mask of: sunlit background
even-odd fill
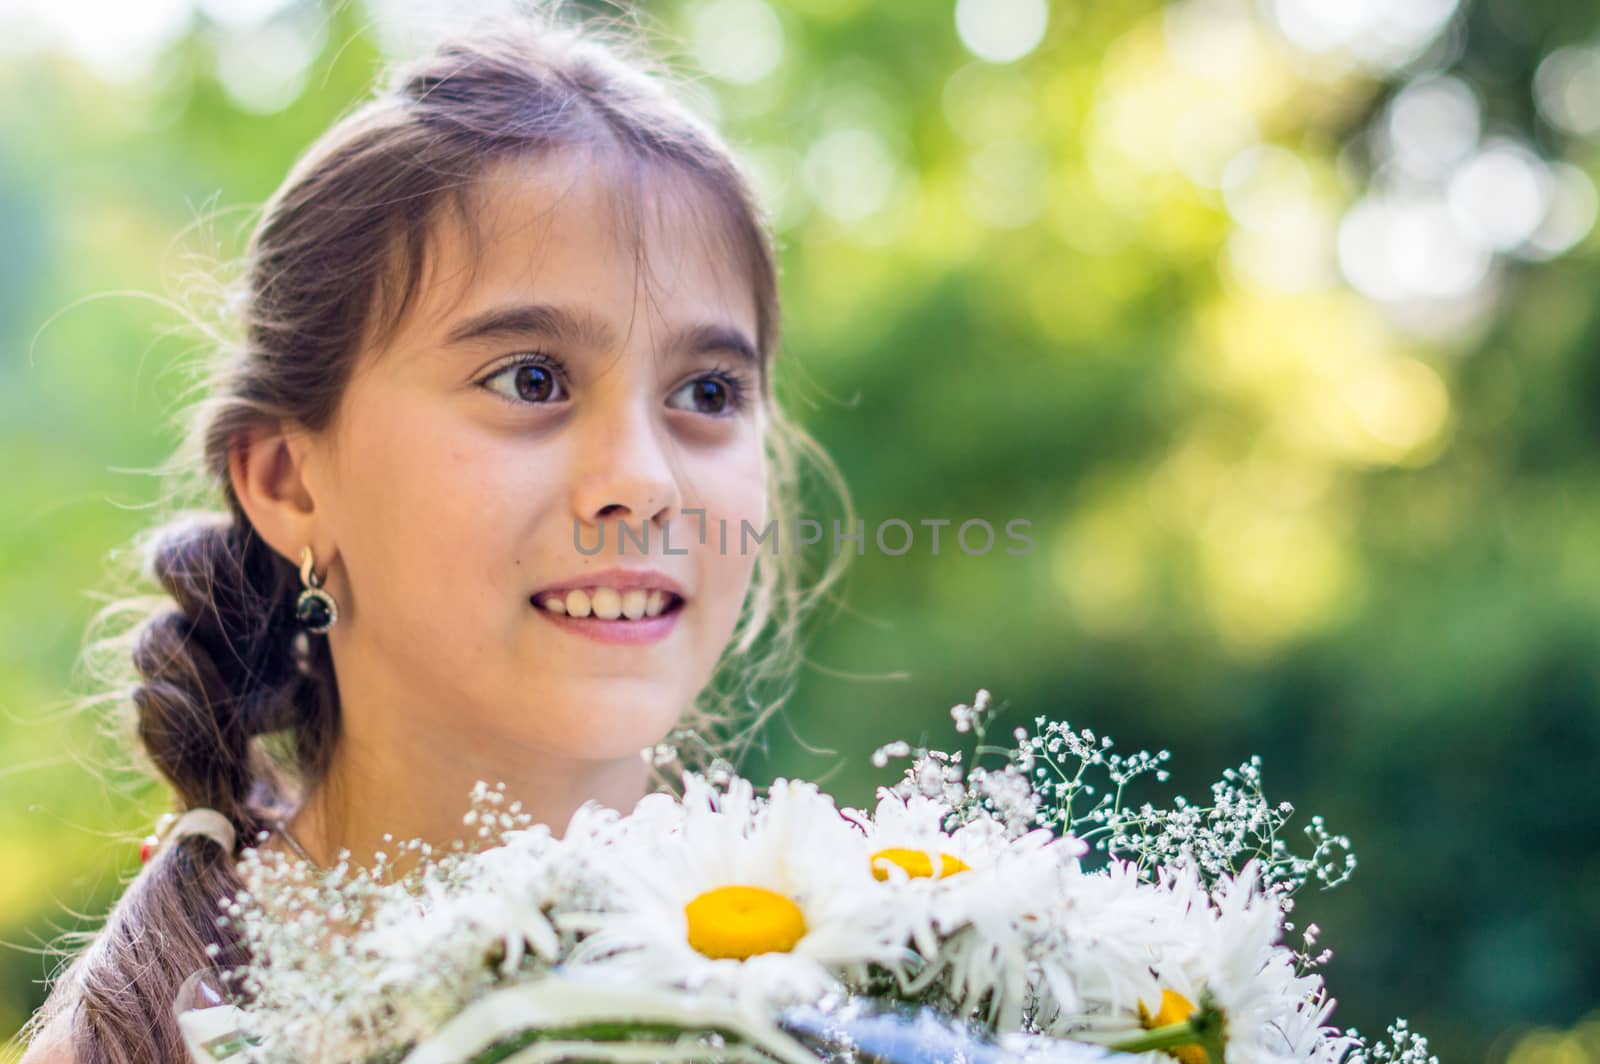
[[[799,691],[751,773],[820,776],[855,804],[891,780],[866,755],[892,738],[954,740],[947,708],[989,687],[1012,724],[1047,715],[1113,735],[1121,749],[1172,749],[1173,782],[1141,798],[1202,797],[1222,770],[1260,752],[1269,793],[1351,836],[1361,866],[1338,891],[1302,894],[1296,916],[1322,925],[1337,1022],[1376,1035],[1398,1013],[1431,1037],[1443,1061],[1600,1062],[1600,455],[1600,264],[1594,232],[1600,139],[1600,9],[1584,0],[700,0],[649,5],[697,109],[717,120],[756,176],[777,224],[784,266],[786,398],[841,464],[864,520],[1031,520],[1035,549],[1025,556],[865,552],[842,590],[846,609],[816,629]],[[104,912],[137,864],[137,839],[165,807],[160,791],[100,768],[108,752],[89,720],[61,720],[107,555],[149,520],[153,466],[167,455],[196,342],[170,306],[206,289],[192,253],[237,254],[249,217],[311,138],[366,93],[378,64],[492,4],[291,0],[4,0],[0,28],[0,944],[0,1035],[16,1029],[41,1000],[54,934]]]

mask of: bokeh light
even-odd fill
[[[895,184],[896,166],[881,136],[863,126],[832,129],[812,145],[805,155],[803,173],[812,197],[829,216],[842,223],[861,221],[883,207]]]
[[[1593,229],[1597,214],[1597,196],[1594,182],[1585,171],[1570,163],[1558,162],[1550,166],[1549,201],[1545,216],[1531,235],[1515,249],[1520,257],[1536,260],[1548,259],[1565,253],[1582,241]]]
[[[784,40],[782,26],[772,8],[763,0],[711,0],[694,13],[691,43],[695,57],[707,72],[728,82],[745,85],[759,81],[772,73],[782,59]]]
[[[326,42],[326,27],[319,18],[276,19],[264,25],[223,28],[215,45],[215,73],[218,81],[235,105],[247,113],[266,114],[280,110],[293,102],[305,88],[310,67]]]
[[[1560,48],[1544,58],[1537,69],[1534,82],[1535,96],[1540,112],[1551,124],[1566,132],[1586,136],[1600,132],[1600,46],[1585,44]]]
[[[1481,105],[1474,91],[1457,77],[1441,76],[1422,78],[1409,84],[1395,96],[1388,109],[1388,121],[1382,126],[1388,157],[1409,177],[1421,180],[1435,180],[1447,175],[1477,144],[1481,123]]]
[[[1045,0],[958,0],[955,12],[956,29],[962,42],[978,58],[994,63],[1008,63],[1020,59],[1035,49],[1043,38],[1048,22],[1049,13]]]
[[[260,26],[268,22],[285,9],[294,4],[296,0],[198,0],[197,7],[207,18],[227,26],[240,29]]]
[[[1459,0],[1407,0],[1403,4],[1386,0],[1269,0],[1268,8],[1283,34],[1298,47],[1318,53],[1342,50],[1363,64],[1382,69],[1398,69],[1423,54],[1456,12]]]
[[[17,35],[10,45],[13,49],[59,46],[102,77],[117,82],[131,82],[149,74],[160,55],[188,26],[193,14],[193,0],[143,0],[139,3],[107,3],[102,0],[55,0],[18,6],[9,12],[0,7],[0,29]]]
[[[1507,140],[1495,140],[1487,143],[1451,176],[1446,197],[1453,216],[1462,231],[1496,251],[1511,250],[1532,236],[1544,219],[1551,197],[1549,171],[1542,159],[1524,146]]]

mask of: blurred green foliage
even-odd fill
[[[1534,105],[1546,56],[1597,33],[1600,12],[1576,0],[1487,0],[1461,10],[1401,62],[1296,48],[1262,12],[1295,5],[1055,2],[1039,44],[1013,63],[975,59],[946,0],[724,0],[650,8],[723,78],[699,78],[691,90],[758,172],[779,226],[785,295],[785,397],[842,466],[869,532],[832,618],[814,632],[802,685],[751,773],[823,776],[853,804],[891,776],[870,768],[869,751],[894,738],[954,741],[946,708],[990,687],[1010,727],[1044,714],[1112,735],[1122,749],[1172,749],[1173,783],[1139,798],[1202,797],[1221,770],[1261,753],[1269,792],[1351,836],[1361,867],[1338,892],[1302,896],[1296,921],[1322,925],[1338,1023],[1373,1035],[1403,1013],[1447,1061],[1508,1059],[1528,1025],[1569,1029],[1600,1000],[1600,812],[1591,796],[1600,758],[1600,268],[1592,239],[1544,261],[1497,258],[1481,286],[1437,304],[1375,300],[1339,280],[1339,218],[1381,180],[1383,117],[1406,85],[1449,72],[1475,93],[1482,127],[1591,172],[1594,147]],[[281,96],[226,76],[242,31],[202,5],[146,71],[116,84],[57,50],[10,52],[0,75],[0,845],[0,1032],[15,1029],[41,1000],[51,938],[104,912],[137,864],[137,839],[165,806],[160,789],[98,768],[108,751],[87,721],[62,721],[105,556],[142,526],[155,483],[139,472],[166,457],[195,345],[161,301],[194,290],[185,246],[238,252],[249,216],[308,142],[366,91],[387,44],[365,10],[301,0],[272,17],[315,26],[308,69]],[[780,31],[781,58],[756,78],[718,49],[716,26],[767,12]],[[1032,553],[970,556],[953,547],[953,527],[970,518],[1031,521]],[[950,519],[941,552],[879,553],[871,533],[886,519]],[[1300,229],[1262,226],[1287,193],[1223,166],[1262,143],[1286,172]],[[1455,314],[1462,328],[1417,330]]]

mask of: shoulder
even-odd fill
[[[77,1058],[73,1049],[71,1036],[72,1022],[72,1011],[63,1011],[47,1024],[30,1043],[19,1064],[76,1064]]]

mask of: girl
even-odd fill
[[[560,828],[586,799],[627,810],[650,786],[642,751],[685,722],[730,743],[739,736],[729,705],[750,700],[719,677],[774,679],[790,668],[797,619],[838,576],[838,563],[802,593],[792,549],[745,551],[715,530],[790,526],[797,459],[810,455],[841,492],[836,469],[772,401],[771,377],[780,321],[775,262],[764,216],[728,149],[621,44],[547,18],[456,38],[397,70],[383,93],[335,125],[310,148],[268,203],[247,249],[240,341],[217,366],[173,469],[192,468],[220,498],[215,512],[185,511],[144,538],[146,569],[170,597],[124,635],[136,673],[127,710],[143,751],[185,810],[27,1028],[37,1036],[25,1061],[149,1062],[185,1060],[171,1008],[180,983],[197,968],[246,962],[242,943],[215,922],[218,899],[243,887],[232,864],[245,845],[289,850],[322,867],[415,836],[438,848],[457,838],[474,780],[500,781],[534,818]]]

